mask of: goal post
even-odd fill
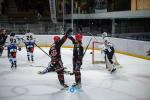
[[[101,60],[103,59],[99,59],[98,56],[101,57],[103,57],[101,55],[101,51],[103,43],[101,42],[93,41],[92,44],[92,64],[100,63],[104,63],[105,62]]]
[[[92,64],[100,64],[98,63],[103,64],[105,63],[105,59],[104,58],[105,54],[101,52],[103,51],[101,51],[102,49],[104,44],[102,43],[104,42],[100,42],[94,41],[92,43]],[[112,59],[115,65],[119,65],[120,67],[120,65],[117,60],[115,55],[114,53],[113,59]]]

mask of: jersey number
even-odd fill
[[[32,40],[32,35],[28,36],[27,35],[27,40]]]
[[[11,38],[10,41],[12,43],[16,43],[16,39]]]
[[[56,50],[52,50],[51,52],[51,56],[56,56],[57,55],[57,51]]]

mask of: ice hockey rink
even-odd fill
[[[70,88],[67,90],[61,90],[61,87],[57,78],[57,73],[53,72],[42,75],[37,74],[37,72],[43,70],[48,64],[50,58],[42,52],[39,48],[35,48],[35,59],[34,63],[29,63],[27,60],[25,48],[22,48],[22,51],[18,52],[17,56],[17,60],[18,66],[16,70],[11,70],[9,60],[8,62],[7,53],[5,50],[0,60],[0,100],[150,100],[150,61],[125,55],[120,54],[116,54],[117,59],[119,63],[120,63],[122,67],[117,69],[115,73],[110,74],[105,68],[105,64],[97,64],[93,65],[91,62],[92,57],[90,53],[92,50],[88,50],[83,60],[83,63],[81,71],[82,79],[82,88],[79,90],[70,90]],[[62,58],[64,65],[68,70],[72,71],[72,48],[61,48]],[[72,76],[65,74],[65,80],[67,84],[71,86],[74,82],[74,76]],[[48,53],[49,48],[42,48]]]

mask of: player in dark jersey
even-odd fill
[[[51,58],[51,60],[48,67],[44,70],[39,72],[39,74],[44,74],[51,71],[56,71],[58,76],[58,79],[60,83],[63,87],[69,87],[65,84],[64,77],[64,70],[63,63],[61,59],[61,53],[60,51],[61,47],[66,40],[67,40],[67,36],[69,36],[66,34],[71,32],[71,30],[67,30],[69,31],[60,39],[60,37],[58,36],[54,36],[53,41],[54,39],[54,42],[51,47],[49,51],[49,54]]]
[[[4,48],[5,42],[7,38],[6,30],[5,29],[1,29],[0,32],[0,57],[2,55]]]
[[[75,39],[71,36],[68,37],[72,42],[74,44],[73,53],[73,73],[70,74],[75,74],[75,80],[76,84],[75,82],[74,86],[79,86],[80,88],[81,84],[81,75],[80,68],[82,64],[83,54],[82,38],[82,35],[81,34],[77,34],[76,36],[75,34]]]

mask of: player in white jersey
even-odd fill
[[[34,51],[35,37],[33,33],[29,32],[31,31],[29,29],[25,35],[24,39],[23,39],[26,47],[27,53],[27,55],[28,61],[32,61],[33,63],[34,59],[34,53],[33,55]]]
[[[21,51],[20,42],[20,38],[16,36],[15,37],[15,33],[11,33],[9,38],[8,41],[7,47],[8,53],[8,58],[11,64],[11,68],[15,68],[14,67],[16,68],[17,66],[17,62],[16,58],[17,52],[17,48],[20,52]]]
[[[111,43],[110,42],[107,38],[104,38],[104,45],[102,51],[103,51],[105,55],[106,67],[108,70],[109,71],[114,72],[116,69],[114,65],[113,58],[115,50],[113,44]]]

